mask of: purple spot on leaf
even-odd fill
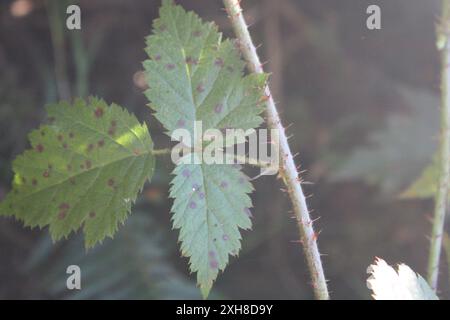
[[[213,269],[217,269],[218,267],[218,262],[215,260],[211,260],[210,263],[210,267]]]
[[[62,210],[68,210],[70,207],[71,206],[67,203],[62,203],[59,205],[59,209]]]
[[[38,144],[36,147],[36,151],[40,153],[42,153],[44,150],[44,146],[42,144]]]
[[[223,109],[223,104],[220,103],[216,105],[214,109],[214,112],[217,113],[221,113]]]
[[[189,208],[192,209],[196,209],[197,208],[197,204],[193,201],[192,200],[189,204]]]
[[[188,169],[184,169],[182,172],[182,176],[187,178],[190,177],[191,174],[189,170]]]
[[[199,84],[196,89],[197,92],[201,93],[205,91],[204,85],[203,84]]]
[[[219,57],[220,58],[218,58],[215,60],[215,64],[216,66],[223,67],[224,63],[223,59]]]
[[[186,123],[184,119],[179,119],[177,122],[177,127],[180,128],[184,127]]]
[[[104,113],[103,109],[101,107],[97,107],[94,112],[95,117],[98,118],[102,117]]]
[[[198,64],[198,60],[191,57],[187,57],[186,59],[186,63],[192,65],[196,65]]]

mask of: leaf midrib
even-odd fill
[[[33,195],[38,194],[43,191],[47,191],[52,188],[65,183],[71,179],[98,169],[101,169],[112,164],[128,159],[133,159],[134,162],[137,158],[151,154],[151,150],[147,150],[149,151],[144,152],[139,155],[129,155],[125,157],[116,159],[112,161],[104,163],[102,166],[94,166],[90,169],[86,170],[70,176],[56,183],[50,184],[45,186],[44,188],[22,195],[22,199],[27,198]]]

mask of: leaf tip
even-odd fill
[[[201,291],[202,297],[205,301],[207,299],[210,293],[212,287],[212,283],[209,283],[205,284],[200,284],[200,289]]]

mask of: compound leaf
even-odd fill
[[[113,104],[108,106],[104,101],[91,97],[88,101],[76,100],[73,105],[63,102],[47,106],[49,123],[32,132],[29,136],[32,148],[16,158],[13,164],[15,175],[12,190],[1,204],[0,213],[7,215],[13,215],[27,226],[41,228],[47,226],[54,241],[67,236],[72,232],[82,228],[85,235],[85,246],[89,247],[115,233],[119,224],[124,222],[138,193],[147,179],[151,178],[154,168],[153,144],[145,124],[140,124],[136,118],[120,107]]]
[[[198,16],[169,1],[164,1],[160,11],[160,18],[154,21],[153,34],[148,37],[146,51],[150,59],[144,62],[149,89],[145,92],[156,117],[163,125],[169,135],[176,129],[186,129],[194,139],[199,139],[194,133],[195,124],[200,121],[204,132],[208,129],[250,129],[259,126],[263,120],[261,116],[264,88],[268,75],[244,75],[244,64],[235,45],[229,40],[222,41],[222,36],[213,23],[203,23]],[[240,248],[241,235],[238,228],[251,228],[250,213],[251,201],[248,195],[253,189],[247,178],[239,169],[231,165],[209,164],[198,164],[178,164],[174,171],[175,177],[172,182],[171,197],[175,199],[172,209],[174,228],[180,229],[181,250],[183,255],[190,258],[190,270],[197,273],[197,279],[204,297],[207,296],[219,271],[225,268],[230,255],[237,255]]]

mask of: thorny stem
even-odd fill
[[[441,253],[445,217],[448,200],[450,177],[450,163],[449,159],[450,155],[450,43],[449,39],[450,29],[450,0],[442,0],[442,14],[441,23],[438,29],[438,47],[441,51],[441,131],[439,154],[439,184],[435,196],[435,204],[434,215],[432,223],[432,233],[430,241],[430,247],[428,265],[428,282],[435,292],[437,288],[439,269],[439,264]]]
[[[312,221],[310,217],[304,194],[299,180],[299,176],[287,139],[286,135],[268,86],[266,86],[265,93],[267,97],[266,106],[266,112],[269,129],[278,129],[280,138],[280,151],[282,159],[280,166],[280,173],[288,190],[300,232],[300,236],[312,281],[314,292],[317,299],[324,300],[329,299],[329,295],[317,243],[317,235],[314,231]],[[249,70],[254,73],[263,73],[264,71],[249,33],[240,5],[240,0],[223,0],[226,9],[243,54],[247,62]]]
[[[448,271],[448,275],[447,273],[449,284],[450,282],[450,238],[448,234],[445,234],[444,237],[443,241],[443,245],[444,247],[447,260]]]

